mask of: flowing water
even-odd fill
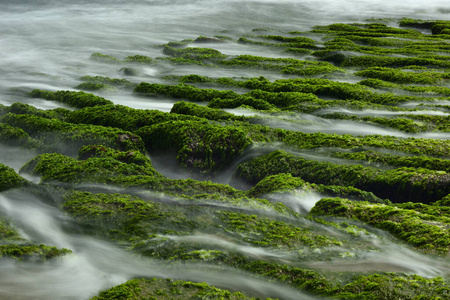
[[[273,28],[292,31],[305,31],[316,25],[324,25],[336,22],[363,21],[370,18],[397,18],[446,19],[450,11],[447,0],[418,1],[332,0],[169,0],[165,1],[133,0],[88,1],[82,0],[0,0],[0,104],[7,105],[17,102],[26,103],[41,109],[50,109],[67,106],[53,102],[30,98],[23,93],[35,88],[51,90],[72,90],[82,82],[79,78],[86,75],[125,78],[114,65],[99,64],[89,60],[90,55],[97,52],[121,58],[138,54],[153,57],[162,57],[160,45],[172,41],[224,34],[235,37],[248,33],[254,28]],[[7,299],[88,299],[104,289],[116,285],[136,276],[176,277],[188,280],[203,281],[222,287],[253,292],[262,296],[284,299],[313,299],[294,290],[261,280],[251,279],[242,272],[199,265],[186,265],[183,272],[171,269],[157,261],[142,260],[107,242],[77,234],[67,228],[71,221],[58,210],[24,191],[0,194],[0,211],[14,221],[23,236],[33,241],[71,249],[75,254],[61,261],[49,264],[17,264],[7,260],[0,260],[0,297]],[[392,271],[402,270],[428,276],[438,276],[446,273],[448,263],[437,263],[419,254],[384,241],[384,252],[368,253],[358,263],[340,262],[326,265],[322,262],[309,262],[310,266],[320,269],[348,270],[373,265],[376,270],[383,266]],[[357,135],[374,134],[409,136],[403,133],[374,126],[355,126],[351,122],[327,120],[318,121],[318,116],[300,115],[294,119],[311,123],[299,125],[291,120],[266,122],[270,126],[308,132],[352,133]],[[246,70],[202,69],[196,67],[167,65],[163,67],[143,67],[132,82],[161,82],[161,76],[195,74],[215,77],[252,76],[264,76],[272,80],[282,76]],[[235,250],[240,253],[293,263],[294,258],[210,236],[201,234],[182,238],[208,242],[218,247]],[[140,98],[128,92],[105,96],[115,103],[141,109],[154,109],[169,112],[175,100],[166,98]],[[17,170],[36,154],[31,151],[0,145],[0,162]],[[271,57],[279,54],[267,49],[231,43],[215,46],[224,54],[252,54]],[[309,195],[306,201],[284,197],[284,201],[298,211],[309,210],[321,196]],[[165,174],[181,177],[171,166],[165,166],[164,159],[155,161],[155,167]],[[423,135],[423,137],[447,139],[449,134]],[[374,111],[359,111],[360,115],[374,115]],[[224,182],[229,179],[230,172],[224,172]],[[395,113],[378,111],[381,116]],[[247,112],[230,110],[241,115]],[[181,237],[166,237],[176,240]],[[434,114],[448,114],[435,111]]]

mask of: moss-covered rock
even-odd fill
[[[134,279],[125,283],[101,292],[101,293],[90,300],[123,299],[193,299],[229,299],[233,300],[240,299],[257,299],[255,298],[246,296],[240,292],[231,292],[227,290],[217,288],[204,283],[196,283],[189,281],[151,278],[153,279]]]
[[[37,140],[42,142],[49,146],[50,149],[58,150],[73,155],[82,145],[94,145],[99,144],[125,151],[129,150],[134,151],[144,151],[144,145],[140,137],[127,131],[116,128],[83,124],[74,124],[66,122],[62,122],[56,119],[49,119],[31,115],[18,115],[10,113],[1,118],[3,121],[11,126],[18,127]]]
[[[450,177],[445,171],[433,171],[426,169],[402,168],[384,171],[358,165],[341,165],[325,162],[309,161],[283,151],[278,150],[254,159],[238,166],[237,173],[240,178],[254,184],[263,179],[264,177],[280,173],[289,173],[306,181],[319,184],[331,185],[352,186],[359,189],[372,192],[379,197],[387,198],[394,202],[406,202],[410,201],[427,203],[438,200],[449,193],[448,184]]]
[[[245,131],[231,126],[224,126],[217,124],[212,124],[202,121],[171,121],[164,123],[156,124],[152,126],[143,127],[136,132],[143,140],[147,148],[151,152],[157,152],[174,151],[178,162],[190,170],[205,172],[215,172],[222,169],[232,161],[240,153],[245,149],[252,144],[252,140],[246,135]]]
[[[190,85],[183,84],[173,85],[157,84],[153,84],[142,82],[134,89],[134,93],[144,95],[150,96],[154,95],[161,94],[169,96],[176,98],[182,98],[194,102],[207,102],[211,100],[216,98],[227,99],[232,99],[238,96],[238,94],[230,90],[226,91],[222,91],[213,89],[203,89]]]
[[[109,183],[115,180],[115,177],[143,175],[152,176],[159,176],[149,162],[140,155],[136,153],[127,152],[122,153],[100,146],[99,147],[85,148],[81,150],[80,156],[84,158],[92,155],[92,157],[79,161],[76,159],[56,153],[42,154],[37,156],[25,164],[19,172],[29,174],[42,176],[42,182],[48,182],[55,181],[69,183],[87,183],[91,182],[102,183]],[[114,157],[121,159],[122,160],[115,159]]]
[[[15,188],[23,186],[27,183],[27,181],[19,175],[11,168],[2,164],[0,164],[0,192],[8,189]]]
[[[222,120],[234,120],[241,121],[247,119],[242,116],[236,116],[233,114],[224,111],[220,109],[216,109],[208,107],[202,106],[192,103],[181,101],[183,102],[178,102],[174,104],[170,112],[171,113],[187,115],[195,116],[208,119],[209,120],[213,120],[217,121]]]
[[[0,257],[6,258],[6,257],[21,261],[40,262],[44,262],[50,259],[54,259],[72,253],[72,251],[64,248],[58,249],[57,247],[49,246],[43,244],[37,245],[28,245],[24,244],[20,245],[14,244],[7,245],[0,245]]]
[[[442,254],[448,254],[450,247],[450,237],[446,229],[450,220],[448,213],[438,215],[417,211],[412,203],[408,204],[400,205],[401,208],[393,206],[363,202],[357,202],[339,198],[325,198],[317,202],[309,214],[316,215],[323,215],[336,216],[357,219],[378,228],[386,230],[408,243],[420,249],[431,252]]]
[[[100,105],[104,105],[113,104],[113,102],[109,100],[103,98],[90,93],[70,91],[58,91],[54,92],[36,89],[30,93],[30,97],[37,98],[42,98],[48,100],[60,102],[69,105],[73,107],[80,108]]]

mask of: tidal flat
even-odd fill
[[[228,8],[213,1],[210,11],[198,0],[188,4],[175,1],[159,5],[150,1],[132,1],[128,6],[118,0],[105,7],[95,1],[84,8],[79,2],[62,2],[68,20],[63,20],[52,0],[20,5],[14,2],[1,4],[10,36],[1,34],[6,53],[0,63],[10,75],[0,74],[0,299],[435,299],[450,299],[450,23],[444,3],[422,11],[414,4],[400,14],[383,11],[367,0],[371,12],[356,16],[362,8],[345,1],[340,9],[327,2],[328,10],[314,10],[305,2],[305,21],[295,16],[300,4],[289,1],[230,2]],[[22,13],[28,16],[31,23],[14,27]],[[267,20],[263,22],[246,17],[251,10]],[[170,13],[181,9],[190,17]],[[44,34],[52,31],[58,38]],[[152,11],[151,22],[145,18]]]

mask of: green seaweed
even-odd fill
[[[223,126],[201,121],[171,121],[167,122],[143,127],[136,132],[142,139],[150,152],[159,152],[174,151],[178,162],[189,170],[204,172],[209,173],[219,171],[229,164],[240,153],[245,149],[252,144],[252,140],[246,135],[245,131],[231,126]]]
[[[0,164],[0,192],[3,191],[14,188],[22,187],[26,185],[27,181],[19,175],[11,168],[2,164]]]
[[[226,91],[222,91],[213,89],[203,89],[195,87],[191,85],[181,84],[175,85],[153,84],[142,82],[134,89],[134,93],[147,96],[151,96],[159,94],[170,96],[174,98],[183,98],[190,101],[197,102],[202,102],[209,101],[216,98],[227,99],[233,99],[239,95],[230,90]]]
[[[232,114],[219,109],[212,108],[198,105],[194,103],[187,102],[181,101],[183,102],[178,102],[174,104],[170,112],[172,114],[180,114],[200,117],[205,119],[218,121],[221,120],[227,120],[244,121],[246,118],[242,116],[236,116]]]
[[[0,245],[0,257],[6,257],[14,259],[18,261],[25,261],[38,262],[42,263],[51,259],[59,258],[66,255],[72,253],[72,251],[64,248],[58,249],[57,247],[44,245],[45,244],[35,245],[31,245],[23,244],[19,245],[15,244],[11,244],[7,245]]]
[[[30,94],[31,97],[36,98],[42,98],[48,100],[57,101],[69,105],[73,107],[80,108],[100,105],[104,105],[113,104],[113,102],[100,97],[93,94],[83,92],[65,91],[58,91],[54,92],[42,90],[34,89]]]
[[[306,181],[313,183],[329,185],[352,186],[359,189],[372,192],[379,197],[387,198],[394,202],[409,202],[407,201],[428,203],[435,201],[450,193],[447,187],[450,177],[445,171],[436,171],[420,168],[415,169],[405,167],[392,170],[380,170],[359,165],[340,165],[324,162],[309,161],[283,151],[278,150],[254,159],[248,162],[240,164],[237,169],[237,176],[242,179],[254,184],[261,180],[266,176],[273,175],[280,173],[289,173]]]
[[[100,292],[98,296],[93,297],[91,300],[121,299],[175,299],[228,299],[232,300],[243,299],[260,299],[258,298],[249,297],[240,292],[231,292],[227,290],[214,287],[204,283],[196,283],[189,281],[166,279],[161,279],[153,278],[151,279],[134,279],[127,282],[104,291]]]
[[[448,253],[450,245],[450,237],[446,229],[450,220],[448,214],[429,214],[415,210],[413,203],[407,203],[399,207],[363,202],[357,202],[339,198],[325,198],[317,202],[310,212],[311,215],[329,215],[357,219],[378,228],[386,230],[402,240],[422,250],[433,253],[444,254]],[[419,204],[419,207],[428,206],[424,204]],[[429,205],[433,209],[440,208]]]

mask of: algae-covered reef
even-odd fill
[[[94,53],[86,60],[94,65],[116,68],[120,78],[111,78],[100,73],[80,76],[74,90],[51,91],[40,89],[27,91],[27,98],[49,102],[61,108],[40,109],[30,104],[17,103],[0,107],[0,143],[32,151],[34,157],[22,165],[19,172],[0,164],[0,196],[11,197],[18,191],[24,191],[62,214],[73,227],[67,232],[102,241],[162,270],[158,276],[142,269],[120,284],[98,292],[94,299],[304,299],[325,298],[350,299],[450,299],[450,234],[450,114],[450,49],[448,21],[403,19],[381,23],[372,22],[322,25],[305,32],[257,28],[245,35],[205,37],[168,42],[158,47],[161,56],[152,57],[139,54],[123,57]],[[0,254],[21,262],[66,259],[71,250],[26,239],[7,216],[0,218]],[[155,101],[171,103],[170,110],[135,108],[116,101],[125,95],[151,107]],[[272,54],[267,56],[221,51],[222,47]],[[198,74],[169,73],[190,65]],[[145,76],[145,67],[160,71],[164,76]],[[79,255],[74,248],[71,257]],[[7,206],[0,209],[6,215]]]

